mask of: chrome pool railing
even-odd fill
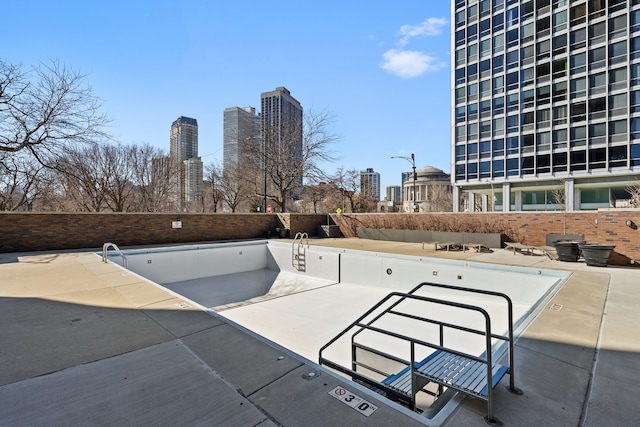
[[[107,254],[109,247],[111,247],[122,257],[123,263],[123,267],[128,270],[128,261],[126,257],[118,247],[115,243],[109,242],[108,242],[103,245],[102,256],[102,261],[106,263],[107,261]]]
[[[298,232],[295,236],[292,245],[292,266],[298,271],[306,271],[305,258],[305,252],[303,240],[306,240],[307,248],[309,247],[308,238],[308,234],[305,232]]]

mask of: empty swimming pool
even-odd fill
[[[129,269],[146,278],[249,329],[262,336],[312,361],[318,361],[318,350],[363,313],[391,292],[406,292],[425,281],[505,293],[512,299],[516,334],[524,328],[568,277],[568,273],[530,268],[523,268],[423,257],[398,255],[295,244],[277,241],[249,242],[182,246],[125,251]],[[481,306],[491,315],[492,330],[501,333],[507,330],[508,323],[503,304],[482,295],[467,295],[444,289],[420,290],[421,295]],[[482,343],[455,337],[451,339],[465,351],[478,355],[482,353]],[[348,365],[351,357],[349,347],[336,349],[332,357]],[[443,318],[457,314],[430,308],[430,314]],[[460,319],[463,325],[472,326],[479,321],[471,316],[467,319]],[[393,353],[394,344],[381,342],[380,346]],[[414,327],[400,321],[395,328]],[[118,264],[117,255],[112,253],[108,257]]]

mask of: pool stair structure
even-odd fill
[[[515,394],[523,394],[515,385],[513,323],[512,300],[504,293],[425,282],[420,284],[407,293],[395,292],[390,293],[321,348],[319,352],[319,363],[348,376],[353,380],[417,412],[435,413],[457,392],[488,402],[485,420],[490,423],[499,423],[493,412],[494,389],[505,375],[509,374],[509,391]],[[417,294],[427,288],[466,293],[482,294],[486,297],[505,299],[508,321],[507,336],[492,332],[490,314],[481,307],[447,299],[443,299]],[[347,367],[331,359],[326,355],[339,342],[344,343],[345,338],[350,338],[351,366]],[[460,311],[475,312],[484,320],[484,329],[455,322],[450,317],[459,318]],[[468,335],[482,338],[481,355],[471,354],[469,350],[448,342],[465,342],[469,340]],[[447,308],[446,320],[435,315],[429,318],[417,313],[438,313],[431,307]],[[389,317],[422,324],[421,331],[406,324],[390,321]],[[505,364],[495,363],[506,351]],[[446,332],[459,336],[449,341]],[[431,333],[423,333],[425,329],[432,329]],[[410,329],[412,336],[406,334]]]

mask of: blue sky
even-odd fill
[[[5,61],[31,66],[54,59],[87,75],[86,81],[103,101],[103,111],[113,119],[109,131],[122,143],[149,143],[168,151],[170,123],[182,114],[199,120],[199,152],[205,164],[222,161],[223,110],[233,106],[260,106],[260,94],[284,85],[306,110],[327,111],[335,116],[334,130],[342,139],[332,147],[338,159],[325,170],[373,168],[381,173],[382,193],[387,185],[399,185],[401,172],[412,166],[404,160],[389,157],[415,154],[417,167],[431,165],[450,173],[450,53],[449,0],[347,1],[230,1],[226,0],[204,1],[105,1],[22,1],[3,3],[3,44],[0,55]]]

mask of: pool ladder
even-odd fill
[[[128,261],[126,257],[118,247],[115,243],[109,242],[108,242],[103,245],[102,256],[102,261],[106,263],[107,261],[107,254],[109,247],[111,247],[122,257],[123,263],[123,267],[128,270]]]
[[[309,247],[308,240],[308,234],[305,232],[298,232],[295,236],[292,245],[292,266],[298,271],[306,272],[306,253],[304,245],[303,240],[306,241],[307,248]]]

